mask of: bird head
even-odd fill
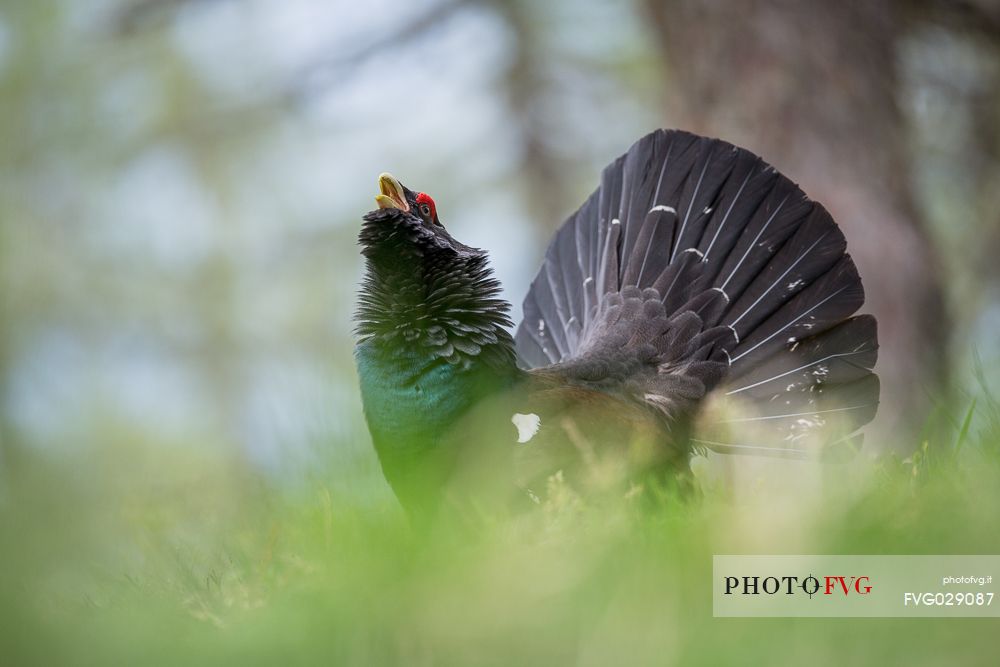
[[[375,198],[378,208],[366,215],[359,239],[363,254],[371,260],[383,259],[397,261],[409,258],[448,255],[465,258],[482,252],[460,243],[452,237],[441,223],[435,202],[431,196],[423,192],[416,192],[406,187],[391,174],[383,173],[378,178],[379,193]]]
[[[392,174],[384,173],[379,176],[378,182],[380,193],[375,199],[379,209],[396,209],[406,213],[412,212],[417,215],[426,223],[441,226],[433,199],[425,193],[416,193],[402,185]]]

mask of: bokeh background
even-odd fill
[[[361,265],[354,241],[361,214],[372,207],[376,174],[387,170],[437,198],[444,222],[465,242],[488,249],[516,312],[552,231],[595,187],[600,168],[656,126],[681,127],[728,139],[762,154],[826,205],[845,228],[882,331],[883,419],[898,429],[900,409],[924,411],[946,378],[964,380],[975,349],[988,370],[1000,366],[1000,93],[1000,10],[992,2],[532,2],[469,0],[399,3],[221,0],[6,1],[0,10],[1,188],[0,422],[15,439],[50,450],[76,450],[110,426],[156,441],[198,439],[232,451],[270,472],[294,474],[314,456],[331,456],[330,437],[359,446],[336,455],[370,467],[352,369],[351,311]]]
[[[600,168],[656,127],[679,127],[729,140],[761,154],[826,205],[844,228],[880,325],[883,407],[867,446],[906,457],[927,443],[928,417],[940,412],[962,439],[993,423],[978,393],[1000,380],[1000,5],[992,0],[754,1],[386,0],[3,0],[0,4],[0,505],[10,521],[2,541],[33,544],[11,562],[34,565],[40,588],[17,584],[31,601],[42,590],[106,602],[72,564],[96,542],[109,570],[143,569],[188,538],[212,553],[206,534],[254,523],[248,510],[297,495],[341,506],[385,508],[393,504],[365,432],[353,369],[351,312],[362,267],[355,243],[361,215],[372,207],[378,173],[389,170],[410,187],[431,193],[454,236],[489,251],[515,312],[553,231],[596,185]]]

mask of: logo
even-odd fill
[[[826,575],[820,578],[810,574],[804,577],[794,576],[724,576],[724,595],[774,595],[783,594],[787,595],[806,594],[811,599],[822,591],[822,595],[828,596],[841,595],[845,596],[869,595],[873,589],[870,576]]]

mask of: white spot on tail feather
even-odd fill
[[[710,290],[715,290],[721,293],[727,304],[730,302],[730,298],[726,292],[722,288],[718,287],[714,287]]]
[[[656,205],[650,209],[649,213],[657,211],[663,211],[672,213],[676,214],[676,210],[674,207],[663,205]]]
[[[541,420],[537,414],[531,413],[528,414],[516,413],[511,418],[512,424],[517,428],[518,434],[517,442],[522,444],[530,441],[537,432],[540,426]]]

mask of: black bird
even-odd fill
[[[502,300],[485,252],[457,242],[441,224],[434,201],[384,173],[379,180],[378,209],[365,215],[359,241],[367,264],[357,311],[356,359],[367,422],[386,478],[405,507],[415,513],[433,510],[443,502],[542,500],[552,478],[584,491],[635,488],[645,479],[686,470],[690,454],[701,447],[721,452],[803,456],[857,450],[861,436],[856,431],[875,416],[878,400],[876,321],[870,315],[852,316],[865,301],[862,284],[841,232],[826,210],[757,156],[723,141],[663,129],[645,136],[604,170],[599,188],[559,228],[524,302],[524,318],[513,338],[508,303]]]

